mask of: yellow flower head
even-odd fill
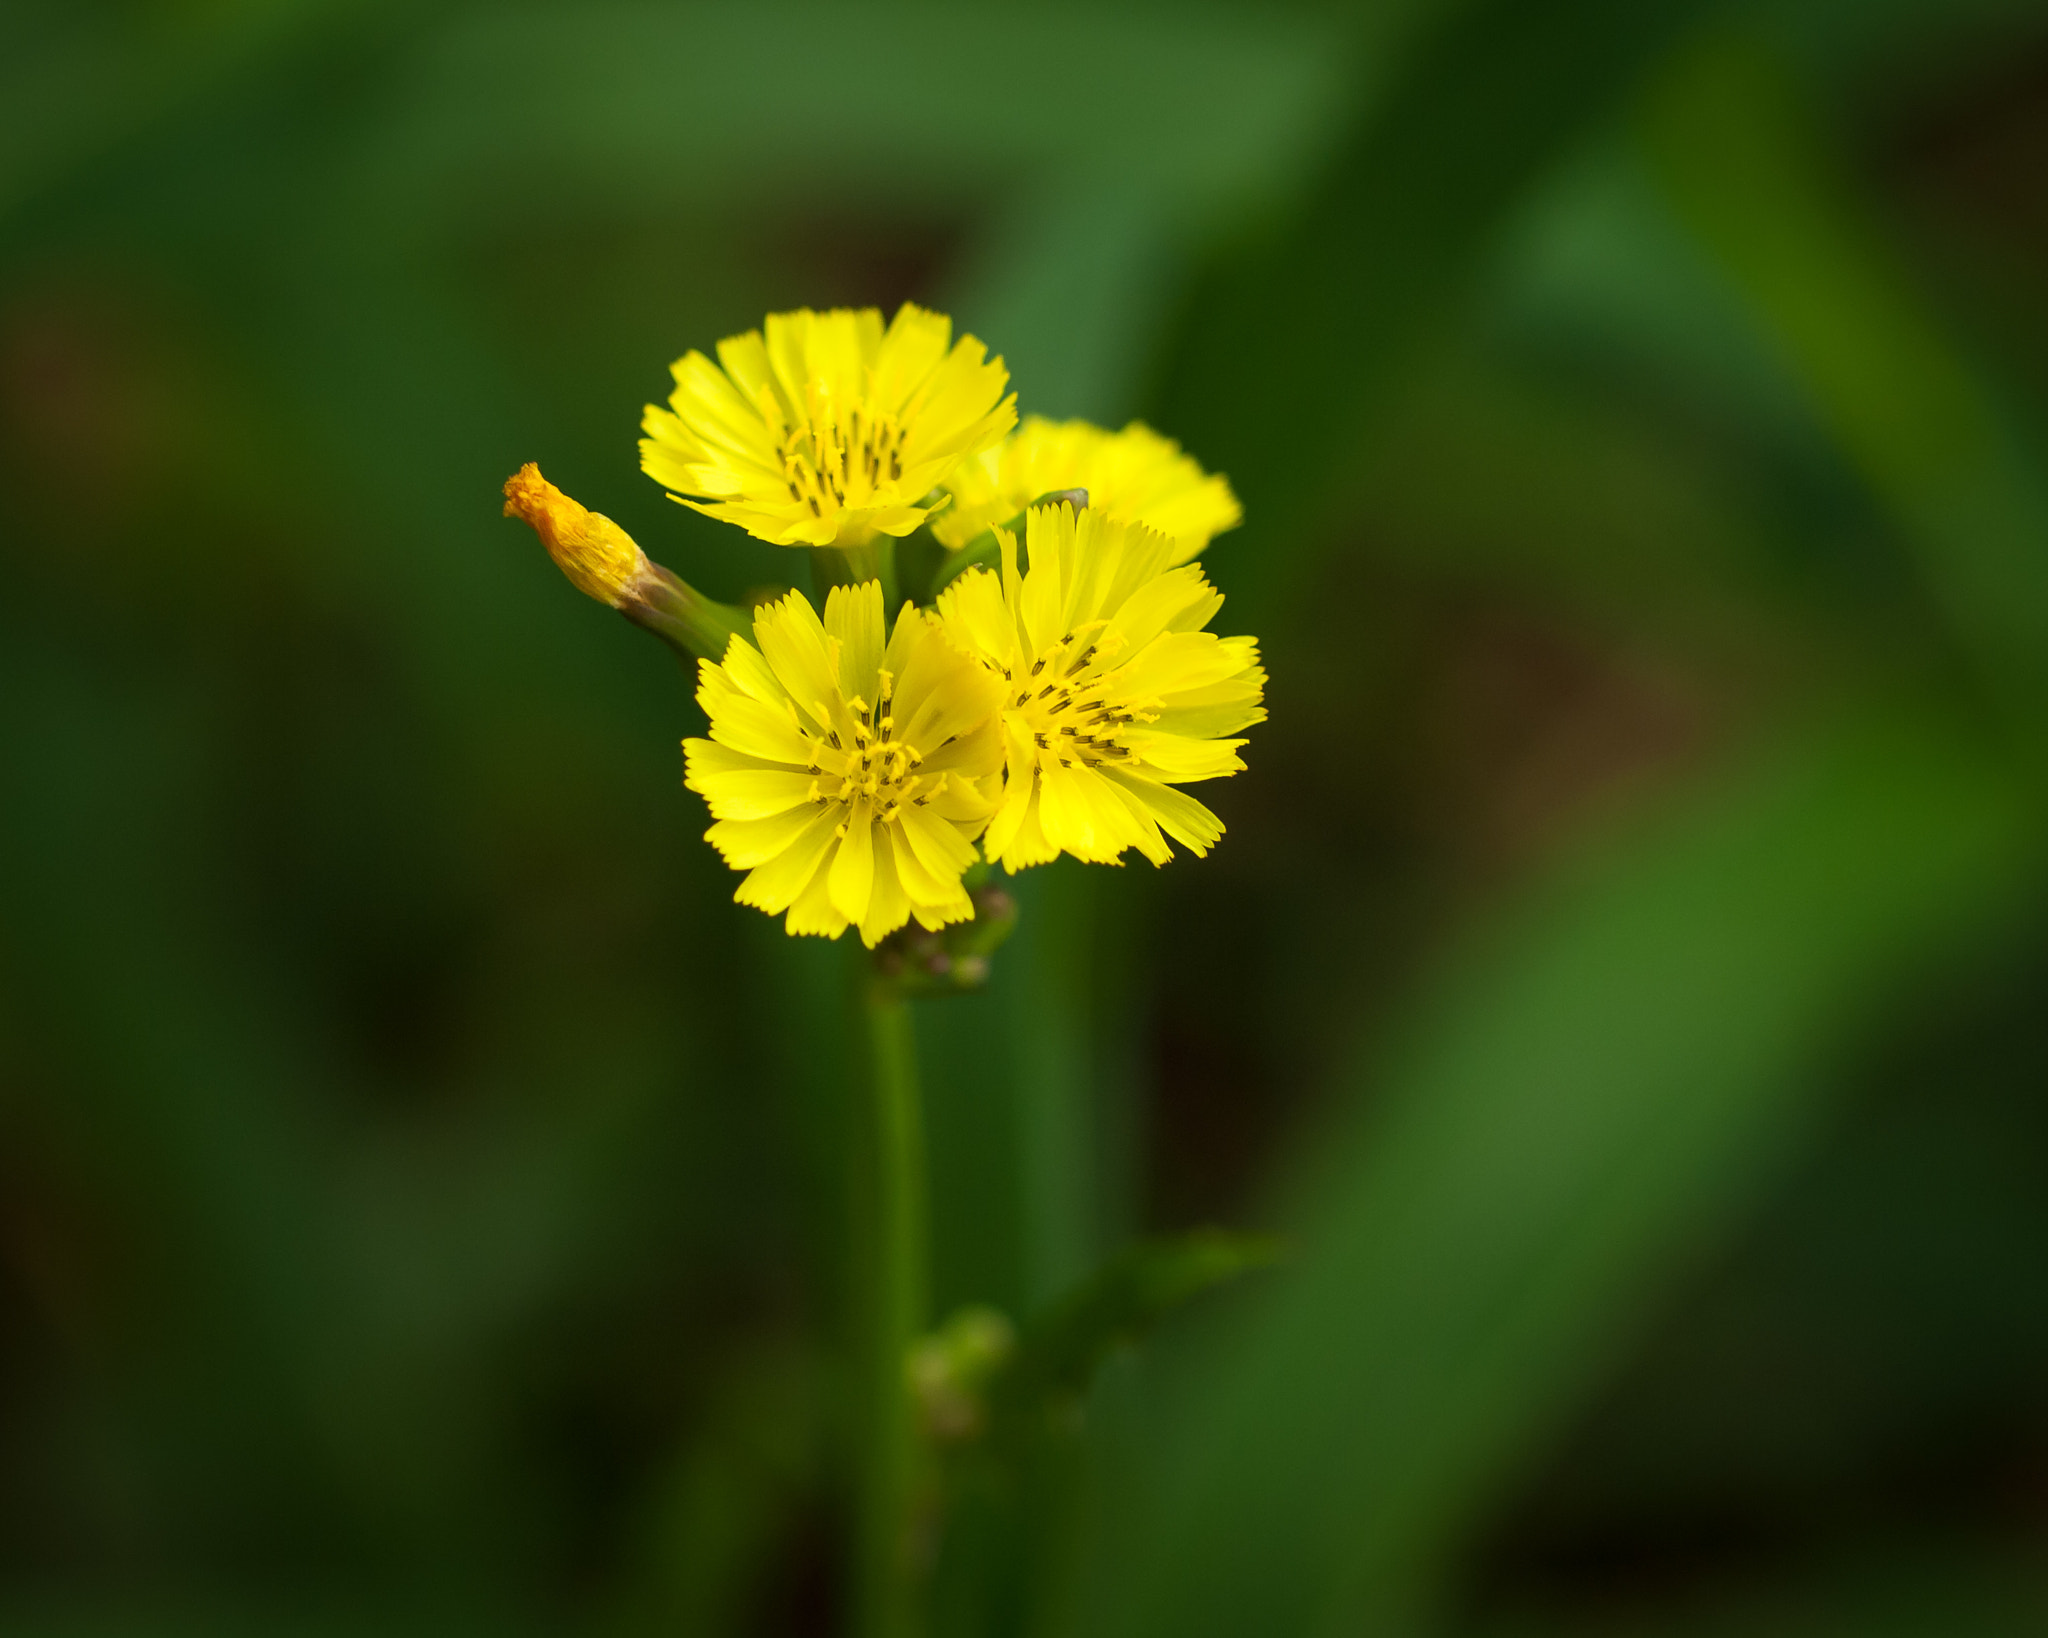
[[[671,367],[676,385],[666,410],[649,405],[643,419],[642,468],[685,504],[779,545],[860,546],[879,534],[905,536],[934,508],[923,503],[962,461],[992,448],[1016,422],[1014,395],[1005,399],[1006,369],[971,335],[952,345],[950,319],[905,303],[885,331],[877,309],[769,314],[764,328],[719,343],[719,365],[693,349]]]
[[[906,605],[885,645],[882,590],[872,581],[830,591],[823,621],[797,591],[755,612],[755,646],[733,637],[722,663],[702,662],[698,698],[709,717],[711,738],[686,740],[687,786],[704,796],[716,822],[706,834],[731,867],[749,872],[734,898],[771,914],[784,913],[788,932],[835,937],[853,924],[869,947],[913,917],[930,930],[974,915],[960,879],[989,816],[1002,754],[993,718],[1000,682],[949,643],[932,615]]]
[[[581,592],[616,609],[626,602],[632,589],[651,571],[647,559],[629,535],[609,518],[589,511],[544,478],[536,464],[527,462],[504,486],[505,515],[521,518],[533,527],[558,567]]]
[[[1214,536],[1241,522],[1242,509],[1223,475],[1209,475],[1173,441],[1135,421],[1116,434],[1082,420],[1054,422],[1033,415],[999,447],[962,466],[948,482],[955,505],[934,520],[933,533],[947,547],[963,547],[981,533],[1016,518],[1034,499],[1065,489],[1085,489],[1089,510],[1142,523],[1174,539],[1169,564],[1184,563],[1199,555]]]
[[[971,569],[942,594],[937,612],[948,634],[1004,681],[1001,718],[1007,772],[1001,800],[982,840],[986,853],[1013,872],[1066,852],[1090,862],[1116,863],[1133,846],[1158,865],[1173,856],[1161,832],[1201,856],[1223,833],[1221,820],[1175,786],[1241,771],[1236,732],[1263,719],[1263,678],[1254,638],[1220,638],[1202,629],[1223,603],[1196,565],[1171,566],[1179,543],[1147,526],[1061,505],[1032,509],[1027,520],[1028,573],[1019,574],[1014,536],[998,530],[1003,572]]]

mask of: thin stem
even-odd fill
[[[914,1033],[908,1005],[894,985],[879,976],[869,976],[862,997],[869,1063],[858,1153],[863,1180],[856,1192],[855,1285],[864,1340],[863,1403],[866,1432],[858,1527],[859,1631],[863,1638],[905,1638],[917,1630],[913,1576],[917,1437],[907,1375],[908,1351],[925,1324],[927,1273],[926,1176]]]
[[[707,599],[662,566],[648,563],[639,577],[627,589],[618,609],[628,620],[658,636],[682,654],[700,659],[721,660],[733,635],[750,636],[750,616],[746,610]]]
[[[815,548],[811,553],[814,590],[821,608],[831,588],[840,585],[858,585],[870,580],[880,580],[883,592],[885,614],[892,617],[899,601],[895,560],[895,540],[887,535],[879,535],[860,545]]]

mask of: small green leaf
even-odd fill
[[[1205,1228],[1176,1238],[1138,1243],[1109,1262],[1073,1292],[1025,1328],[1011,1362],[992,1384],[996,1420],[1021,1419],[1071,1404],[1085,1392],[1097,1370],[1115,1349],[1139,1342],[1162,1321],[1200,1295],[1247,1272],[1272,1265],[1283,1255],[1280,1241],[1268,1236]]]

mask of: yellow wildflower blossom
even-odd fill
[[[1213,537],[1234,527],[1243,519],[1240,504],[1223,475],[1209,475],[1175,443],[1136,421],[1115,434],[1083,420],[1056,422],[1033,416],[999,447],[963,465],[948,482],[955,505],[934,520],[933,533],[946,547],[963,547],[983,532],[1016,518],[1035,499],[1063,490],[1086,490],[1088,510],[1142,523],[1173,538],[1170,565],[1198,557]]]
[[[1015,425],[1015,396],[1003,397],[1008,372],[972,335],[952,344],[950,319],[905,303],[885,330],[877,309],[769,314],[763,328],[718,343],[718,364],[693,349],[671,367],[676,384],[667,409],[645,408],[642,468],[685,504],[776,544],[855,547],[913,531],[934,508],[924,502],[961,462],[989,450]]]
[[[905,605],[885,646],[882,590],[871,582],[831,589],[822,622],[807,598],[795,591],[755,612],[753,644],[734,636],[722,662],[702,662],[698,697],[710,721],[710,738],[685,740],[688,786],[704,796],[715,820],[706,837],[734,869],[749,871],[734,898],[785,919],[788,932],[835,937],[852,924],[870,948],[913,916],[928,930],[973,917],[961,878],[992,808],[1002,753],[993,717],[1001,682],[949,643],[931,614]]]
[[[1196,565],[1172,566],[1178,542],[1147,526],[1060,504],[1032,509],[1026,519],[1029,572],[1019,575],[1015,537],[999,529],[1002,574],[972,568],[942,594],[937,610],[949,636],[1003,679],[1001,722],[1006,764],[1003,795],[983,837],[984,852],[1013,872],[1066,852],[1089,862],[1116,863],[1133,846],[1157,865],[1172,858],[1167,836],[1201,856],[1224,832],[1220,819],[1176,786],[1241,771],[1236,732],[1264,719],[1262,671],[1254,638],[1217,636],[1203,629],[1223,603]]]

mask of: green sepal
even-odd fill
[[[906,998],[971,993],[983,987],[989,977],[992,956],[1014,931],[1017,909],[1015,900],[1006,890],[987,881],[987,867],[978,861],[962,878],[976,912],[972,919],[931,932],[912,922],[877,944],[874,957],[876,977]]]
[[[661,639],[687,659],[721,660],[733,636],[751,635],[751,611],[710,600],[662,566],[649,563],[648,572],[635,581],[618,610],[627,620]]]

